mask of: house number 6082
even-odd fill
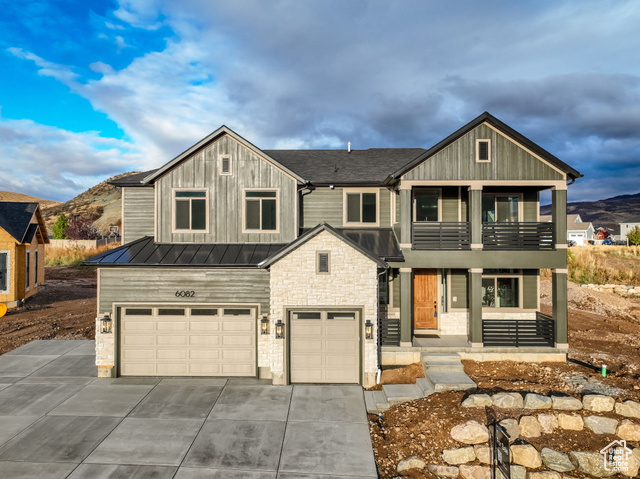
[[[183,290],[179,291],[176,291],[175,294],[176,297],[194,297],[195,295],[195,291],[188,291]]]

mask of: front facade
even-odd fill
[[[23,301],[37,293],[39,288],[44,282],[44,260],[45,246],[49,241],[46,233],[46,229],[37,203],[9,202],[0,202],[0,302],[9,307],[16,307]]]
[[[579,214],[569,214],[567,217],[567,242],[579,246],[584,246],[590,244],[594,239],[595,228],[591,222],[584,222]],[[540,216],[541,221],[553,222],[551,215]]]
[[[633,230],[637,227],[640,228],[640,217],[632,218],[625,222],[620,224],[620,241],[627,241],[627,234]]]
[[[504,355],[513,348],[531,346],[550,353],[562,353],[567,345],[566,279],[566,184],[582,175],[486,112],[430,149],[310,150],[261,150],[224,126],[161,168],[116,181],[123,194],[123,246],[86,262],[98,267],[97,361],[101,375],[161,375],[249,376],[273,379],[273,383],[356,383],[371,386],[381,365],[414,362],[418,353],[441,342],[465,350]],[[552,269],[554,305],[552,316],[539,313],[539,273],[541,268]],[[539,221],[539,192],[552,189],[552,222]]]

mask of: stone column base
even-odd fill
[[[115,368],[112,366],[98,366],[98,377],[101,378],[115,378]]]

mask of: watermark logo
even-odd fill
[[[629,457],[632,453],[631,449],[627,447],[625,440],[618,440],[612,442],[599,452],[603,455],[604,465],[604,469],[609,472],[627,472],[629,469]]]

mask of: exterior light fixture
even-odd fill
[[[260,323],[261,333],[263,335],[268,335],[269,333],[269,320],[267,315],[263,315]]]
[[[365,338],[368,340],[373,339],[373,325],[371,320],[367,319],[365,323]]]
[[[284,337],[284,324],[282,320],[283,319],[278,319],[275,325],[275,333],[276,339],[283,339]]]
[[[101,329],[100,327],[101,334],[108,334],[112,333],[112,325],[113,323],[111,317],[107,314],[105,314],[100,320]]]

